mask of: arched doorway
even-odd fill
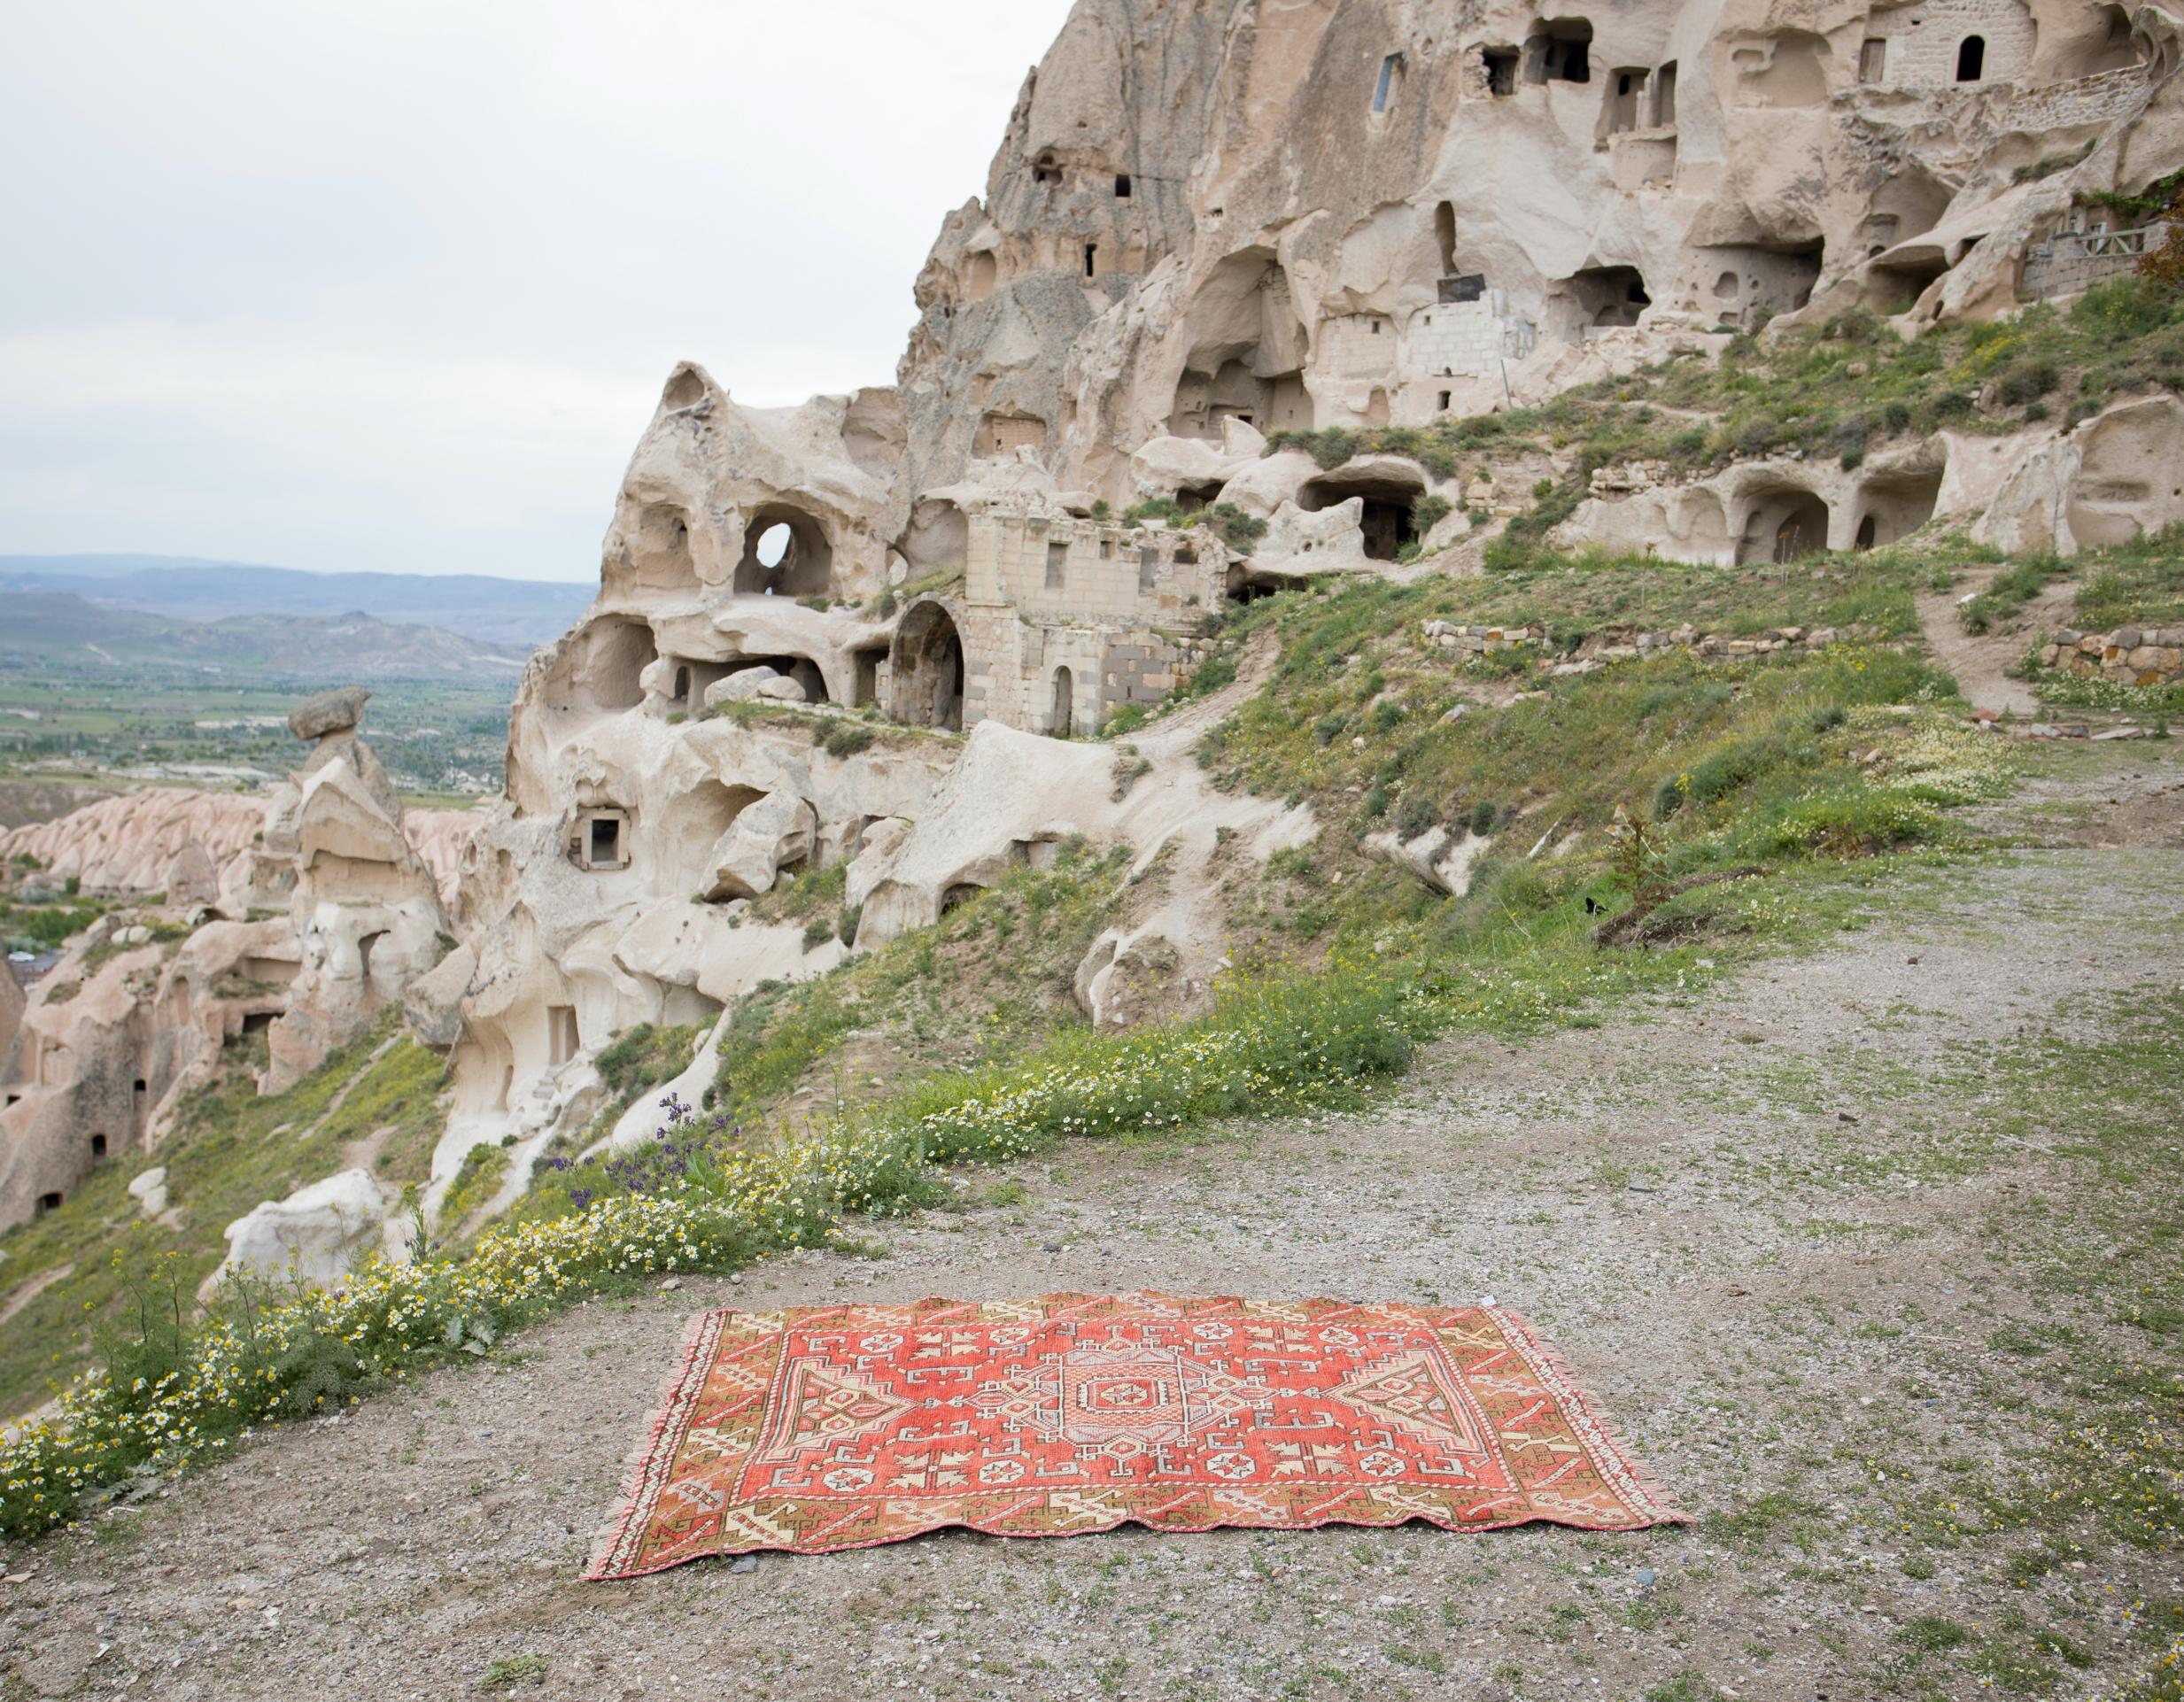
[[[1777,564],[1787,564],[1826,548],[1828,522],[1826,507],[1816,496],[1793,503],[1775,528],[1771,560]]]
[[[1056,670],[1053,682],[1053,698],[1049,730],[1054,738],[1065,739],[1072,737],[1073,730],[1073,683],[1071,669],[1063,666]]]
[[[1775,489],[1759,496],[1746,512],[1735,559],[1741,564],[1770,562],[1782,566],[1828,548],[1831,519],[1826,504],[1816,493],[1787,487]]]
[[[962,641],[956,623],[942,603],[927,600],[908,610],[895,633],[891,659],[895,718],[906,723],[956,731],[962,727],[965,669]]]

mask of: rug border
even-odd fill
[[[628,1468],[618,1511],[595,1529],[583,1576],[588,1582],[644,1574],[609,1569],[615,1552],[621,1548],[642,1511],[647,1521],[664,1485],[663,1466],[671,1463],[677,1445],[687,1427],[688,1408],[694,1404],[711,1370],[710,1347],[716,1343],[725,1319],[738,1312],[737,1307],[707,1308],[685,1321],[681,1358],[658,1382],[639,1444],[623,1458]],[[675,1427],[674,1442],[667,1441],[670,1424]]]
[[[1500,1305],[1354,1300],[1322,1295],[1269,1303],[1232,1295],[1185,1296],[1158,1290],[1127,1290],[1107,1294],[1061,1289],[1019,1303],[928,1296],[903,1303],[865,1301],[773,1308],[716,1307],[697,1313],[686,1325],[682,1358],[662,1381],[641,1442],[624,1459],[631,1466],[619,1508],[596,1532],[582,1578],[587,1582],[622,1582],[653,1575],[700,1561],[762,1552],[823,1556],[890,1545],[943,1529],[966,1529],[1003,1539],[1042,1540],[1020,1531],[996,1529],[974,1519],[941,1519],[927,1526],[868,1540],[810,1546],[778,1543],[685,1555],[639,1567],[613,1564],[631,1532],[649,1523],[693,1407],[711,1371],[710,1349],[732,1316],[774,1317],[786,1328],[791,1314],[812,1316],[868,1305],[905,1310],[1095,1300],[1159,1302],[1181,1307],[1278,1305],[1346,1308],[1376,1306],[1483,1312],[1492,1318],[1513,1346],[1552,1380],[1585,1443],[1595,1465],[1619,1467],[1646,1515],[1645,1524],[1606,1524],[1537,1512],[1506,1520],[1456,1523],[1414,1512],[1382,1520],[1336,1516],[1309,1525],[1269,1524],[1225,1517],[1202,1525],[1152,1524],[1130,1514],[1058,1535],[1098,1536],[1128,1524],[1166,1534],[1198,1534],[1216,1529],[1302,1530],[1344,1525],[1357,1528],[1391,1529],[1417,1521],[1460,1536],[1546,1523],[1586,1531],[1626,1532],[1696,1520],[1680,1509],[1637,1460],[1601,1405],[1536,1327],[1522,1316]]]

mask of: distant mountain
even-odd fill
[[[502,579],[484,576],[382,573],[322,573],[190,558],[135,554],[0,555],[0,591],[74,594],[102,607],[144,611],[198,622],[254,615],[332,616],[360,612],[383,622],[431,625],[488,646],[531,649],[552,642],[568,630],[595,593],[592,584]]]
[[[86,672],[135,663],[214,669],[232,677],[275,677],[308,681],[461,680],[515,679],[531,652],[528,644],[484,644],[432,625],[386,623],[360,609],[332,615],[252,614],[205,622],[99,604],[76,593],[7,590],[0,581],[0,666],[11,661],[68,661]]]

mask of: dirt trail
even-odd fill
[[[2006,628],[1975,635],[1963,631],[1957,605],[1963,597],[1985,589],[2002,569],[1997,567],[1972,569],[1949,590],[1920,592],[1917,599],[1917,612],[1924,636],[1937,661],[1954,674],[1963,697],[1975,707],[2025,718],[2038,718],[2041,704],[2028,685],[2008,677],[2036,635],[2063,622],[2078,589],[2071,580],[2051,581]]]
[[[1172,1147],[1080,1143],[1008,1175],[965,1178],[963,1210],[871,1228],[879,1257],[811,1254],[569,1312],[480,1366],[438,1373],[341,1417],[262,1436],[235,1458],[84,1533],[10,1552],[0,1595],[0,1659],[16,1696],[441,1698],[478,1694],[499,1661],[515,1695],[576,1698],[736,1697],[1637,1698],[1692,1671],[1737,1698],[1872,1696],[1894,1672],[1908,1693],[1971,1694],[1960,1659],[1919,1652],[1920,1626],[2055,1626],[2089,1655],[2072,1695],[2128,1670],[2114,1574],[2064,1563],[2018,1587],[1984,1541],[1923,1547],[1880,1509],[1897,1489],[1971,1485],[2020,1455],[2056,1360],[1997,1352],[1996,1331],[2068,1323],[2081,1355],[2123,1328],[2090,1307],[2072,1312],[1991,1237],[2019,1190],[2066,1204],[2046,1167],[2072,1130],[2032,1123],[2003,1140],[1975,1109],[1987,1057],[2029,1032],[2091,1033],[2088,1000],[2111,989],[2176,986],[2184,853],[2141,839],[2108,851],[2067,844],[1979,866],[1892,874],[1865,924],[1814,955],[1775,960],[1715,990],[1635,1002],[1532,1042],[1448,1041],[1367,1113],[1259,1125]],[[1421,1528],[1001,1541],[956,1534],[834,1557],[700,1564],[627,1585],[580,1582],[588,1536],[618,1503],[629,1450],[692,1311],[705,1306],[1126,1288],[1500,1300],[1541,1324],[1615,1413],[1636,1452],[1705,1524],[1624,1536],[1545,1528],[1460,1537]],[[2176,746],[2080,749],[2025,823],[2141,773],[2140,794],[2184,816]],[[2184,1596],[2174,1557],[2131,1559],[2149,1600]],[[1977,1136],[1985,1159],[1939,1162]]]

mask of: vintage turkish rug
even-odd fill
[[[1499,1308],[1060,1294],[1033,1300],[709,1311],[699,1318],[636,1466],[628,1507],[602,1535],[588,1577],[633,1578],[701,1557],[767,1549],[816,1553],[890,1543],[946,1526],[1025,1537],[1097,1533],[1131,1520],[1162,1531],[1428,1521],[1454,1530],[1484,1530],[1540,1520],[1593,1529],[1630,1529],[1681,1518],[1633,1465],[1594,1405],[1526,1323]]]

